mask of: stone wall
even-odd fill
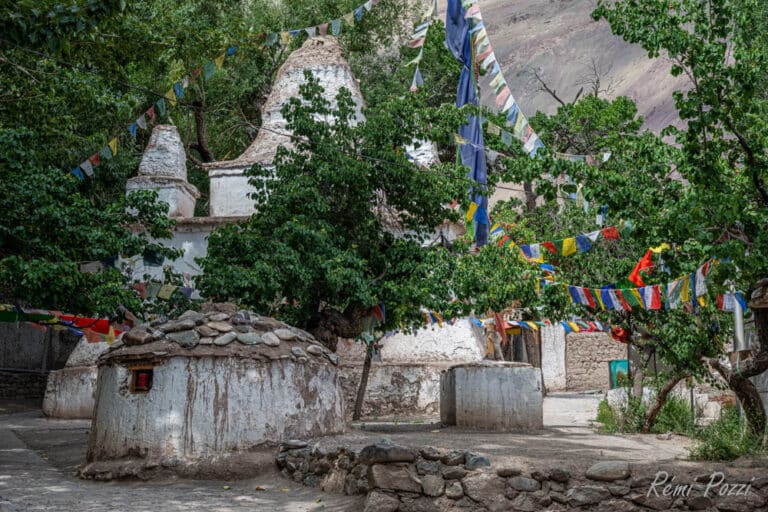
[[[629,464],[623,461],[605,461],[595,464],[582,473],[575,474],[558,467],[524,470],[513,466],[493,467],[488,457],[462,450],[449,451],[428,447],[415,450],[385,442],[365,447],[359,451],[343,446],[328,450],[310,446],[305,441],[292,440],[280,446],[275,462],[285,476],[305,485],[319,488],[326,492],[353,495],[367,495],[364,512],[524,511],[580,509],[610,512],[637,510],[714,510],[750,512],[764,506],[768,495],[768,477],[752,478],[748,492],[744,495],[727,494],[731,487],[716,486],[706,490],[711,475],[705,475],[692,482],[673,482],[691,487],[687,494],[665,493],[662,484],[656,485],[656,495],[650,490],[655,478],[635,476]]]
[[[47,374],[42,372],[16,372],[0,371],[0,398],[5,399],[42,399],[46,388]]]
[[[566,364],[566,385],[568,391],[606,390],[609,388],[609,360],[627,359],[627,346],[612,339],[608,333],[573,333],[566,336],[565,360]]]

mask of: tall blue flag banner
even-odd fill
[[[470,168],[469,176],[472,181],[470,192],[470,200],[475,202],[478,206],[475,218],[475,242],[478,247],[488,244],[488,228],[487,172],[482,130],[482,119],[476,115],[469,115],[467,123],[459,128],[459,135],[468,142],[460,147],[461,163]],[[474,55],[470,35],[470,20],[465,17],[466,11],[460,0],[449,0],[446,15],[446,46],[463,65],[457,91],[457,106],[461,107],[468,104],[478,106],[479,102],[474,77]]]

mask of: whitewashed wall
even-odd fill
[[[152,389],[146,394],[132,394],[129,390],[130,371],[120,364],[100,366],[99,371],[96,408],[89,441],[88,462],[139,455],[151,459],[172,456],[188,460],[200,460],[247,450],[267,441],[276,442],[293,438],[307,438],[344,432],[344,410],[336,367],[329,364],[297,363],[290,360],[260,361],[251,359],[202,357],[188,358],[174,357],[154,367]]]
[[[541,327],[541,368],[544,385],[547,392],[556,391],[562,391],[566,390],[565,333],[563,328],[560,324],[553,326]]]

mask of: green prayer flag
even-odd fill
[[[158,116],[163,117],[165,116],[166,112],[166,105],[165,98],[160,98],[156,103],[156,112]]]
[[[555,247],[557,256],[558,255],[562,255],[563,251],[564,240],[554,240],[553,243]]]
[[[217,68],[216,67],[216,63],[213,61],[208,61],[203,67],[203,76],[205,80],[207,80],[214,76],[215,73]]]

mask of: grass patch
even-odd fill
[[[697,430],[695,434],[696,442],[690,450],[690,458],[694,460],[733,460],[739,457],[764,454],[765,450],[759,441],[752,438],[745,433],[735,406],[729,406],[722,410],[719,418],[707,426]]]

